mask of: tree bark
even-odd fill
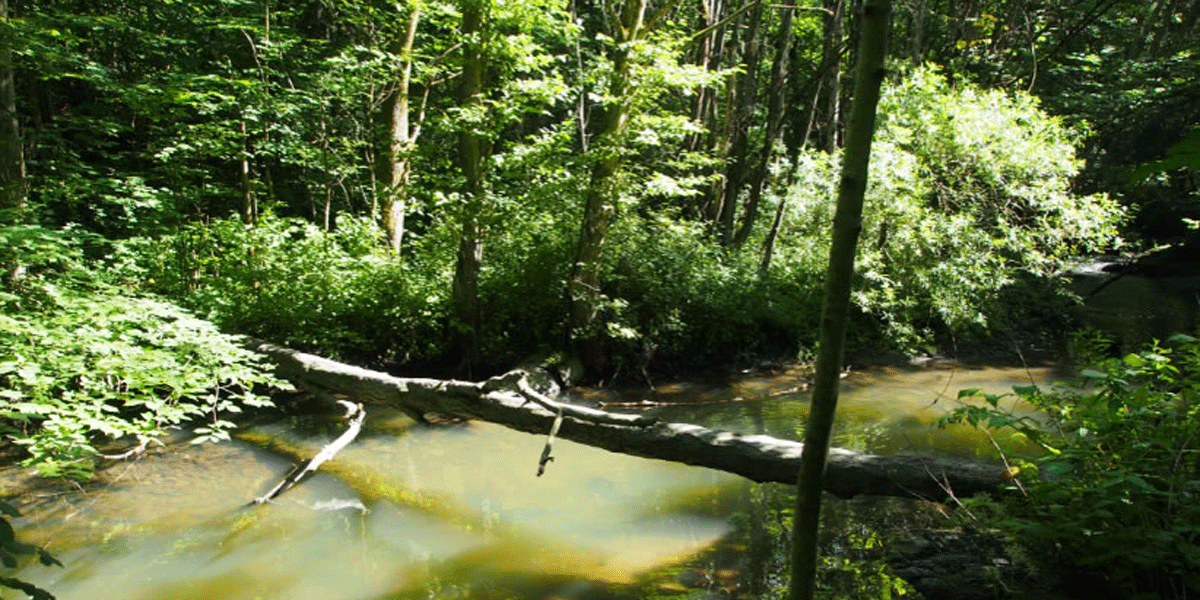
[[[0,209],[20,210],[25,205],[25,187],[23,173],[23,156],[16,108],[12,49],[13,35],[8,16],[8,0],[0,0]]]
[[[763,435],[748,435],[690,424],[664,422],[648,416],[612,413],[582,406],[553,402],[522,391],[521,377],[537,380],[544,373],[516,371],[482,382],[396,377],[260,342],[253,347],[275,362],[277,375],[294,383],[297,387],[325,394],[346,394],[366,406],[386,406],[400,410],[422,422],[430,414],[491,422],[519,431],[545,435],[550,431],[561,407],[564,416],[556,437],[616,452],[721,470],[758,482],[796,483],[802,443]],[[824,489],[840,497],[879,495],[942,501],[951,489],[957,497],[996,492],[1002,482],[1002,464],[981,464],[917,456],[879,456],[831,448]],[[553,384],[546,384],[537,395],[557,396]],[[531,456],[530,470],[538,468]]]
[[[789,596],[792,600],[812,600],[815,589],[822,481],[826,476],[827,456],[836,409],[857,242],[862,226],[862,207],[867,183],[869,158],[875,123],[876,108],[883,79],[890,10],[890,0],[869,0],[864,6],[852,111],[840,179],[838,199],[834,220],[810,413],[805,431],[805,445],[797,485],[791,581]]]
[[[568,281],[569,333],[574,352],[589,373],[596,374],[604,368],[603,336],[594,329],[600,301],[600,262],[609,227],[616,213],[617,177],[621,164],[621,154],[632,111],[630,62],[633,42],[646,35],[643,28],[647,0],[626,0],[617,22],[611,28],[614,42],[611,52],[613,72],[608,91],[609,98],[602,117],[602,128],[591,147],[595,155],[589,184],[585,192],[583,217],[573,265]]]
[[[791,49],[792,27],[794,7],[783,7],[782,9],[776,53],[772,64],[771,75],[768,91],[768,109],[764,139],[758,159],[749,181],[750,187],[742,221],[733,239],[733,247],[740,247],[749,239],[757,218],[763,190],[769,176],[769,166],[775,144],[779,137],[783,119],[783,111],[786,101],[788,60]],[[777,228],[772,228],[772,235],[777,234]],[[769,266],[769,257],[764,262]],[[765,266],[759,271],[766,271]]]
[[[242,211],[244,224],[251,227],[257,222],[258,208],[253,191],[250,173],[250,166],[251,146],[244,117],[238,121],[242,147],[239,165],[239,176],[241,187],[243,204]]]
[[[758,275],[760,280],[765,282],[769,275],[775,244],[780,233],[787,205],[787,197],[785,194],[779,201],[771,227],[763,243],[763,249],[759,267]]]
[[[462,188],[463,202],[459,243],[452,293],[454,309],[453,334],[462,372],[470,373],[480,360],[479,333],[480,315],[478,290],[483,248],[480,226],[480,219],[483,208],[483,165],[488,150],[486,141],[475,126],[465,127],[458,133],[459,165],[464,179]],[[459,96],[459,105],[465,108],[479,104],[484,84],[483,23],[486,0],[468,0],[463,5],[462,25],[464,65]]]
[[[824,86],[826,92],[825,119],[821,147],[828,152],[835,152],[839,146],[838,134],[839,130],[841,93],[841,49],[845,20],[845,0],[827,0],[824,5],[829,12],[825,18],[822,66],[828,66]]]
[[[387,185],[382,202],[382,220],[391,254],[398,256],[405,231],[405,219],[407,203],[407,188],[411,169],[410,154],[419,131],[410,124],[409,92],[413,62],[412,51],[420,15],[420,5],[414,5],[410,10],[404,36],[394,41],[392,51],[401,61],[399,80],[391,102],[387,122],[389,145],[386,153]]]
[[[749,129],[753,119],[758,81],[757,75],[760,51],[760,30],[764,3],[754,1],[748,16],[741,60],[742,70],[731,84],[733,95],[729,109],[729,148],[725,173],[725,182],[718,220],[719,240],[725,245],[734,245],[734,223],[740,193],[747,180],[747,173],[750,168]]]

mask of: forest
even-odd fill
[[[248,338],[404,376],[485,380],[533,358],[590,385],[641,384],[815,359],[826,265],[863,19],[860,1],[664,0],[0,0],[0,416],[5,458],[51,477],[85,480],[117,451],[144,450],[170,430],[186,426],[202,439],[227,440],[241,417],[272,405],[271,389],[285,386]],[[1098,362],[1117,349],[1078,329],[1066,272],[1098,255],[1193,275],[1200,238],[1200,3],[1193,0],[895,0],[845,337],[848,356],[875,363],[938,355],[1002,362],[1029,354],[1066,355],[1068,339],[1089,340]],[[1146,376],[1141,414],[1180,425],[1156,431],[1174,464],[1159,482],[1144,462],[1164,458],[1144,448],[1120,472],[1156,502],[1195,498],[1197,403],[1175,393],[1198,382],[1195,341],[1183,334],[1175,351],[1155,345],[1083,372],[1110,396]],[[1131,589],[1182,598],[1197,591],[1200,533],[1193,524],[1162,542],[1184,558],[1151,575],[1130,571]],[[956,419],[1041,439],[1035,425],[1009,416],[989,397],[992,412],[958,412]],[[1085,431],[1104,431],[1127,444],[1133,423],[1084,411],[1058,416]],[[29,554],[0,520],[2,553]],[[1076,456],[1097,478],[1109,468]],[[1050,411],[1059,401],[1025,390]]]

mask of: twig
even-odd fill
[[[562,407],[560,406],[540,458],[538,468],[537,476],[541,476],[544,472],[546,465],[555,459],[551,454],[553,443],[563,420],[563,416]]]
[[[1005,454],[992,435],[987,429],[983,429],[989,440],[997,451],[1006,468],[1001,478],[1010,479],[1015,483],[1025,496],[1029,496],[1026,489],[1017,477],[1019,470],[1010,465]]]
[[[132,456],[141,454],[146,451],[149,444],[153,442],[163,445],[162,442],[154,438],[145,438],[140,444],[122,453],[114,455],[104,454],[98,454],[99,457],[109,460],[117,461],[126,459]]]
[[[494,390],[490,393],[502,393],[508,385],[514,385],[521,397],[550,411],[556,413],[560,412],[566,416],[583,421],[606,424],[644,427],[659,423],[657,418],[640,415],[631,415],[611,413],[587,407],[562,403],[552,400],[531,387],[528,383],[525,373],[517,372],[501,377],[492,379],[485,385],[485,389]]]
[[[958,507],[965,511],[972,521],[976,521],[980,520],[957,498],[950,485],[947,477],[943,474],[941,481],[926,467],[926,471],[933,480],[949,497]]]

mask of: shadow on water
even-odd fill
[[[18,575],[69,600],[270,599],[646,598],[663,596],[711,599],[779,598],[786,583],[792,492],[790,486],[753,484],[726,473],[612,453],[560,440],[545,477],[535,476],[543,438],[480,422],[436,428],[417,426],[401,415],[376,410],[360,438],[315,476],[267,506],[246,506],[291,467],[296,457],[310,456],[340,431],[340,425],[321,417],[284,419],[252,428],[238,440],[218,445],[178,444],[108,470],[99,484],[83,490],[24,489],[17,498],[26,516],[17,525],[30,541],[46,545],[67,565],[63,569],[27,568]],[[952,406],[957,390],[975,386],[1004,392],[1010,385],[1054,379],[1050,369],[880,369],[851,374],[844,382],[835,444],[857,450],[965,456],[990,455],[990,444],[973,431],[931,427]],[[795,370],[764,376],[746,376],[727,385],[678,384],[659,386],[653,395],[635,391],[584,394],[582,400],[655,401],[650,411],[665,419],[798,439],[808,401]],[[825,556],[827,598],[874,598],[908,589],[884,569],[878,555],[888,535],[909,528],[946,522],[940,505],[893,499],[861,498],[826,503]],[[4,492],[16,493],[16,473],[10,470]]]

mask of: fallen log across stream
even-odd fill
[[[419,378],[401,378],[261,342],[255,349],[271,358],[277,367],[276,374],[301,388],[320,393],[345,395],[364,405],[393,407],[423,422],[429,414],[487,421],[528,433],[547,434],[561,417],[556,436],[587,445],[636,456],[665,460],[726,471],[757,482],[796,483],[802,443],[763,435],[748,435],[690,424],[664,422],[648,416],[614,413],[554,401],[528,385],[527,372],[518,370],[481,382]],[[879,495],[942,501],[951,496],[966,497],[982,492],[995,493],[1003,482],[1004,466],[908,455],[872,455],[831,447],[824,488],[836,496]],[[550,448],[548,444],[538,469],[545,467]]]

